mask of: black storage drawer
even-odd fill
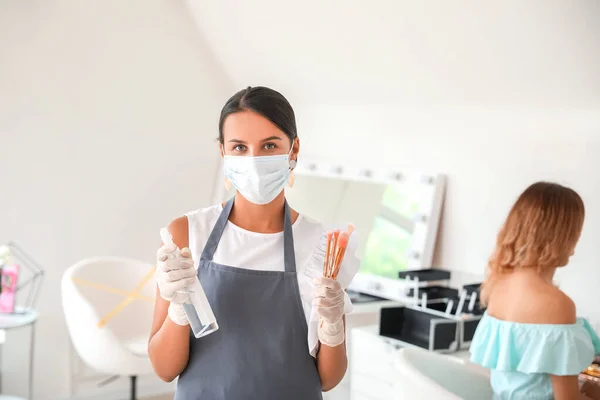
[[[469,346],[474,336],[477,327],[482,317],[477,317],[477,318],[465,320],[463,321],[462,332],[461,349]]]
[[[439,313],[416,307],[393,307],[381,309],[380,330],[380,335],[392,338],[427,350],[445,352],[457,351],[459,338],[460,321],[452,318],[448,318]]]

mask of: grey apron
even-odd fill
[[[178,379],[175,400],[322,400],[322,390],[315,359],[309,354],[307,339],[307,325],[300,297],[296,270],[292,226],[289,207],[285,202],[284,233],[284,249],[285,271],[271,271],[253,270],[218,264],[212,261],[235,200],[231,199],[225,206],[217,221],[202,253],[198,269],[198,275],[219,324],[219,330],[207,336],[197,339],[190,333],[190,347],[188,364]]]

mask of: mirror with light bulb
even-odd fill
[[[433,257],[444,196],[445,178],[443,174],[428,174],[379,169],[359,168],[354,166],[315,161],[300,160],[294,170],[295,177],[293,187],[286,187],[286,197],[291,207],[304,215],[321,222],[326,226],[343,226],[351,223],[355,225],[358,244],[355,255],[361,262],[360,269],[349,288],[352,295],[366,301],[370,298],[406,301],[408,294],[406,279],[400,279],[402,273],[408,271],[425,271],[432,268]],[[217,179],[215,202],[221,202],[235,195],[235,188],[226,188],[223,179]]]

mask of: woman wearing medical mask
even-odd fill
[[[192,212],[171,222],[169,228],[175,243],[182,249],[180,258],[168,258],[168,251],[164,246],[157,252],[157,275],[158,291],[149,346],[150,359],[158,376],[167,382],[178,378],[175,400],[214,399],[268,399],[305,400],[322,399],[322,392],[334,388],[344,376],[347,365],[345,342],[344,315],[350,308],[349,299],[337,281],[322,277],[323,251],[319,247],[324,227],[291,209],[285,200],[284,187],[293,184],[293,173],[300,147],[293,108],[279,92],[263,87],[250,87],[231,96],[222,110],[219,123],[219,139],[226,184],[236,188],[236,196],[228,202]],[[197,273],[219,324],[219,330],[198,340],[192,335],[177,292],[183,291]],[[306,325],[313,307],[319,316],[318,328],[312,336]]]

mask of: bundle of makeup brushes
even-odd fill
[[[334,230],[327,233],[327,238],[326,251],[324,261],[324,265],[323,276],[332,279],[336,279],[338,275],[348,244],[350,236],[354,230],[354,224],[348,224],[348,230],[344,232],[340,232],[340,230]]]

